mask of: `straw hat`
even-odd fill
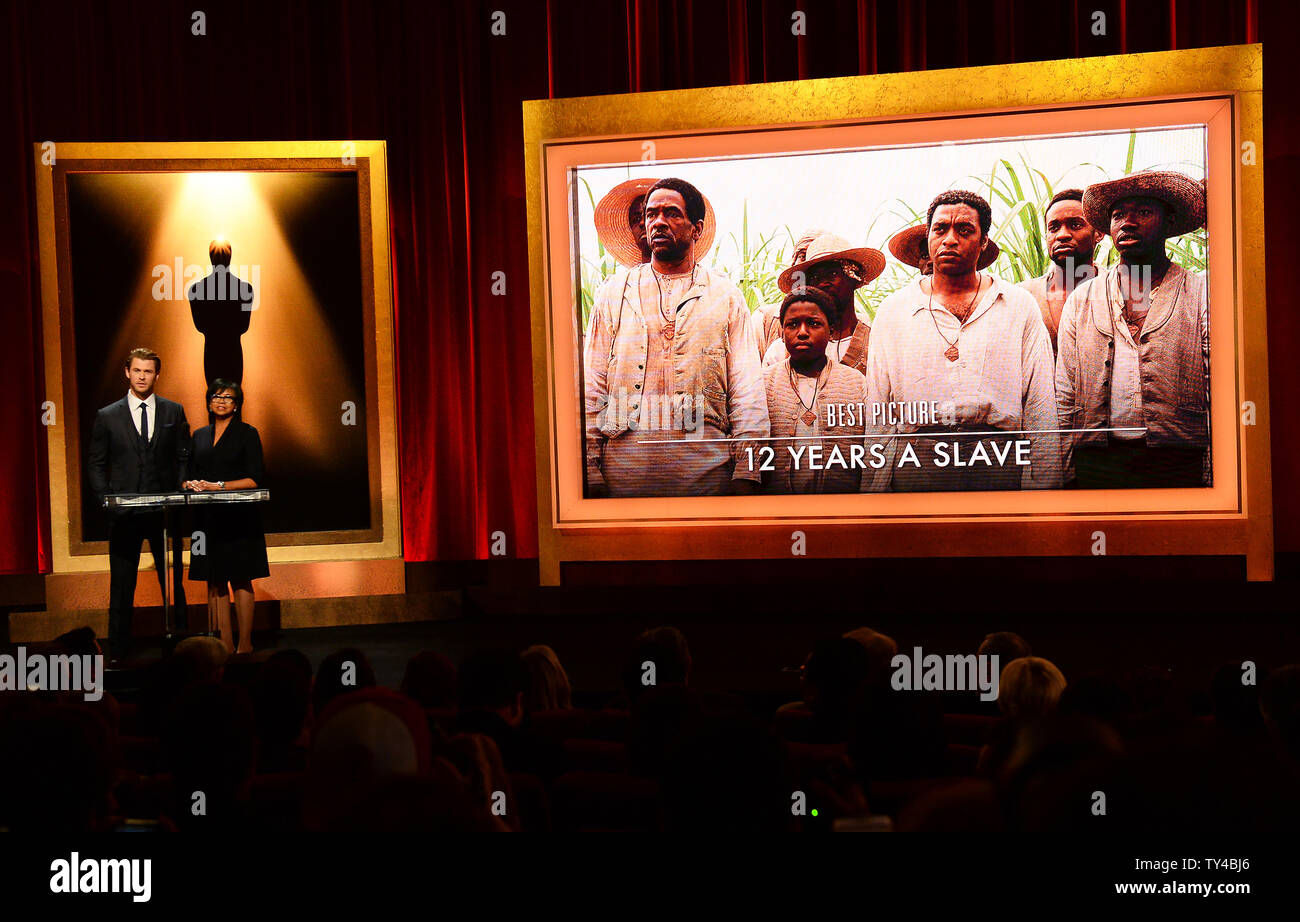
[[[885,257],[881,251],[867,247],[852,247],[848,240],[832,233],[821,233],[808,244],[804,261],[794,264],[782,272],[778,279],[778,286],[781,291],[788,294],[793,289],[792,278],[796,272],[807,272],[815,263],[836,259],[850,260],[861,265],[864,271],[864,285],[872,281],[882,273],[885,267]]]
[[[1125,198],[1138,196],[1156,199],[1164,203],[1170,210],[1167,237],[1175,237],[1187,233],[1203,225],[1206,219],[1206,186],[1181,173],[1170,171],[1142,171],[1118,179],[1091,185],[1085,190],[1082,203],[1085,216],[1092,226],[1105,234],[1110,233],[1110,213],[1115,202]]]
[[[897,233],[888,240],[888,249],[899,261],[919,269],[921,258],[928,258],[928,226],[918,224]],[[1001,250],[991,238],[977,262],[976,271],[986,268],[997,260]]]
[[[597,203],[594,214],[594,222],[598,238],[619,264],[630,267],[643,263],[641,250],[628,223],[628,208],[634,199],[645,196],[658,178],[638,178],[623,182],[613,188]],[[705,195],[705,213],[703,230],[695,248],[696,262],[701,262],[711,249],[716,231],[716,218],[710,202]]]

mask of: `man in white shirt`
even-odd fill
[[[137,348],[130,352],[124,364],[129,390],[125,397],[97,411],[92,430],[88,462],[88,477],[98,506],[107,494],[179,491],[190,446],[190,429],[182,406],[153,393],[161,368],[161,357],[147,348]],[[161,510],[109,513],[110,596],[109,635],[111,659],[121,661],[129,653],[134,599],[142,542],[148,540],[157,568],[160,587],[165,596],[167,582]],[[177,628],[185,628],[186,604],[180,567],[175,571],[174,594]],[[173,552],[180,556],[180,535],[173,535]]]
[[[766,399],[757,348],[745,299],[729,278],[698,264],[700,241],[706,226],[706,200],[694,186],[678,178],[660,179],[645,195],[644,228],[653,255],[650,262],[619,270],[596,293],[584,345],[586,483],[588,496],[682,496],[756,492],[762,474],[748,465],[747,439],[765,439],[769,434]]]
[[[935,271],[888,297],[877,311],[867,369],[868,446],[881,445],[887,463],[863,475],[863,491],[929,491],[1042,489],[1060,487],[1060,458],[1055,407],[1053,354],[1038,306],[1026,291],[977,270],[980,258],[990,244],[991,209],[982,196],[954,189],[935,198],[928,211],[928,249]]]

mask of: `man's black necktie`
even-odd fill
[[[141,417],[140,440],[142,446],[147,447],[149,440],[149,425],[147,404],[141,403]]]

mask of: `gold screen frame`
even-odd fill
[[[385,141],[55,143],[53,163],[48,163],[44,144],[34,145],[36,175],[46,395],[56,406],[55,424],[47,427],[53,573],[107,572],[107,543],[78,541],[85,447],[67,424],[78,419],[73,357],[73,311],[66,189],[66,175],[76,172],[304,171],[319,170],[354,171],[358,178],[367,405],[367,447],[371,517],[371,529],[268,536],[268,557],[271,563],[390,559],[401,557],[400,493],[397,460],[395,364],[386,151]]]
[[[1262,165],[1238,153],[1262,141],[1262,49],[1255,45],[1103,58],[524,103],[538,477],[539,543],[543,584],[558,584],[562,561],[790,557],[792,530],[805,532],[807,556],[1085,556],[1093,553],[1095,531],[1104,530],[1108,554],[1245,554],[1250,579],[1272,578],[1273,554],[1264,271]],[[873,496],[882,514],[833,516],[794,509],[788,498],[727,497],[581,500],[579,398],[571,384],[575,366],[572,287],[564,173],[584,144],[615,152],[597,162],[639,161],[644,140],[654,140],[660,162],[696,156],[720,135],[915,123],[926,126],[926,140],[963,139],[961,124],[980,118],[1042,116],[1086,108],[1123,119],[1124,108],[1184,105],[1201,102],[1221,110],[1206,121],[1209,140],[1211,330],[1214,377],[1212,384],[1216,486],[1206,490],[1112,491],[1063,503],[1064,490],[990,507],[988,496],[942,494],[946,512],[903,507],[902,496]],[[1112,500],[1122,492],[1165,493],[1162,501],[1116,510]],[[1257,425],[1242,423],[1241,404],[1254,402]],[[1217,475],[1221,460],[1236,468],[1230,485]],[[1026,132],[1009,131],[984,137],[1017,136]]]

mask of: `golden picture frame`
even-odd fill
[[[313,171],[353,172],[357,176],[366,407],[366,457],[370,528],[268,535],[268,558],[274,564],[390,560],[401,556],[400,485],[398,469],[393,311],[386,153],[385,141],[184,142],[111,143],[105,142],[60,142],[34,145],[36,176],[46,399],[57,408],[52,425],[47,425],[53,575],[105,573],[109,570],[106,542],[80,540],[81,496],[85,447],[75,429],[78,415],[74,357],[72,279],[68,245],[67,176],[80,172],[162,173],[205,173]]]
[[[1203,554],[1245,555],[1249,579],[1272,578],[1273,548],[1263,236],[1263,168],[1255,153],[1262,140],[1262,47],[1254,45],[899,74],[524,102],[540,562],[543,584],[559,584],[562,562],[574,561],[789,558],[793,532],[803,532],[806,556],[827,558],[913,556],[1086,556],[1096,553],[1096,531],[1103,531],[1108,555]],[[826,504],[787,497],[584,498],[581,490],[580,399],[573,369],[581,364],[575,316],[570,171],[581,164],[634,163],[650,151],[655,163],[757,151],[779,134],[781,149],[830,150],[855,130],[928,143],[1051,133],[1085,109],[1090,128],[1204,123],[1208,140],[1211,340],[1216,362],[1211,401],[1216,486],[1202,490],[1135,490],[1128,504],[1113,502],[1117,490],[1068,497],[1019,495],[999,505],[975,494],[943,494],[940,500],[881,494],[871,512],[830,513]],[[1017,127],[989,133],[998,120]]]

